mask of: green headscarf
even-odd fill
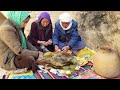
[[[8,19],[9,19],[15,23],[18,27],[19,29],[21,24],[29,15],[30,14],[26,11],[8,11],[7,15]],[[20,31],[22,38],[22,48],[27,48],[26,43],[25,37],[22,31],[22,29],[20,29]]]

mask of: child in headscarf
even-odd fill
[[[5,20],[3,24],[1,25],[0,30],[0,59],[2,68],[8,70],[20,69],[24,68],[28,68],[30,70],[32,69],[34,73],[37,70],[38,66],[34,63],[38,57],[43,55],[43,53],[38,51],[38,50],[27,41],[24,33],[24,29],[30,18],[30,14],[29,16],[28,12],[24,11],[8,11],[8,15],[7,13],[8,18],[9,19]]]
[[[85,47],[84,41],[83,40],[78,34],[78,23],[72,19],[70,15],[68,13],[64,13],[60,15],[59,20],[55,23],[55,27],[53,35],[53,40],[52,38],[53,42],[54,48],[56,52],[61,51],[63,53],[65,53],[69,50],[73,51],[73,54],[76,54],[78,50],[79,50]]]
[[[31,26],[30,34],[28,35],[28,39],[35,47],[44,52],[51,51],[55,50],[54,49],[53,45],[52,44],[52,25],[51,21],[50,16],[47,12],[43,12],[39,15],[38,20],[34,21]]]

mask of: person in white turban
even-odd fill
[[[65,53],[69,50],[73,51],[73,53],[75,54],[77,53],[74,53],[75,51],[76,52],[85,47],[85,44],[83,40],[78,33],[78,23],[74,20],[72,18],[70,15],[71,14],[66,13],[62,13],[64,14],[61,14],[58,20],[55,24],[55,29],[54,29],[52,41],[53,41],[54,48],[56,52],[61,51],[63,53]]]

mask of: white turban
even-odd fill
[[[61,20],[59,21],[66,22],[71,22],[72,20],[72,16],[71,18],[70,14],[66,13],[62,13],[64,14],[61,14],[59,18]]]
[[[72,24],[72,16],[71,18],[70,14],[66,13],[62,13],[64,14],[61,14],[59,18],[60,20],[60,24],[63,29],[63,30],[67,30],[71,28]],[[69,26],[66,28],[63,27],[61,22],[70,22]]]

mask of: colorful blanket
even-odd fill
[[[41,70],[37,70],[37,73],[36,71],[34,75],[32,72],[31,72],[20,74],[10,74],[8,78],[9,79],[37,79],[35,78],[40,79],[71,79],[79,75],[80,74],[84,74],[88,72],[86,71],[89,71],[92,67],[92,61],[89,61],[88,64],[83,67],[80,68],[79,71],[78,71],[74,73],[69,76],[65,75],[62,75],[62,76],[57,73],[58,74],[55,74],[51,72],[50,73],[50,69],[45,69],[45,71],[41,72]],[[87,48],[85,48],[79,51],[77,56],[84,58],[90,58],[95,54]]]
[[[28,72],[19,74],[10,74],[8,77],[8,79],[37,79],[35,73],[34,75],[32,71]]]
[[[57,72],[56,74],[51,72],[50,71],[49,67],[48,69],[41,70],[40,67],[39,70],[36,71],[34,75],[34,73],[32,73],[32,71],[26,73],[20,74],[10,74],[8,77],[8,79],[105,79],[105,78],[98,75],[91,69],[93,69],[92,67],[93,63],[92,60],[94,55],[94,51],[89,50],[91,49],[85,48],[81,50],[80,50],[77,55],[77,56],[82,58],[86,58],[90,61],[84,66],[80,67],[79,71],[78,71],[74,73],[69,76],[65,75],[59,75]],[[120,77],[115,78],[117,79],[120,78]]]
[[[79,76],[79,74],[84,74],[88,72],[92,67],[92,65],[91,67],[92,62],[90,62],[85,66],[80,68],[79,71],[78,71],[74,73],[69,76],[65,75],[59,75],[57,72],[56,74],[49,71],[52,70],[48,68],[48,69],[41,70],[39,67],[39,70],[36,71],[35,74],[31,71],[29,72],[18,74],[11,74],[7,76],[6,75],[7,79],[72,79],[77,76]],[[45,68],[44,65],[43,67]]]
[[[103,77],[96,74],[94,71],[90,70],[88,73],[80,75],[80,78],[83,79],[107,79]]]
[[[42,71],[40,70],[38,70],[35,74],[38,79],[71,79],[79,75],[80,74],[88,73],[86,72],[89,71],[92,67],[93,66],[88,66],[92,64],[89,64],[93,62],[89,62],[86,66],[80,68],[79,71],[78,71],[74,73],[69,76],[65,75],[62,76],[57,73],[56,74],[51,72],[50,73],[50,69],[46,69]],[[45,73],[45,71],[46,71],[46,72]]]

